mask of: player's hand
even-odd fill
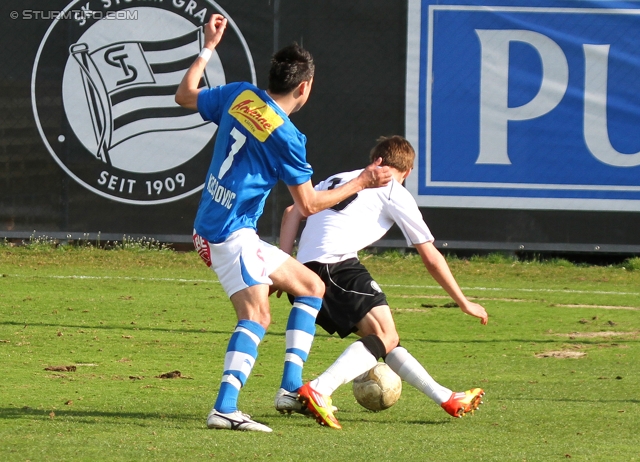
[[[227,24],[227,19],[223,16],[219,14],[212,14],[208,23],[206,24],[204,29],[205,33],[205,40],[204,47],[213,50],[221,40],[225,29]]]
[[[481,324],[486,325],[488,322],[488,315],[484,307],[479,304],[472,302],[468,302],[466,305],[461,307],[462,311],[470,315],[481,319]]]
[[[378,158],[371,164],[365,168],[359,176],[359,178],[362,182],[365,188],[375,188],[384,186],[392,180],[392,176],[391,169],[387,166],[380,167],[383,158]]]

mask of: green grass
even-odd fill
[[[426,397],[406,384],[400,401],[389,410],[372,414],[354,401],[349,384],[333,394],[343,431],[322,428],[304,416],[282,417],[273,410],[273,396],[280,382],[288,302],[272,297],[273,323],[260,348],[260,356],[239,401],[241,409],[274,429],[272,434],[206,430],[205,419],[217,392],[227,340],[236,322],[230,303],[215,278],[193,253],[176,253],[144,242],[109,251],[86,246],[60,247],[42,241],[18,248],[0,245],[0,460],[328,460],[537,461],[566,460],[619,461],[640,460],[640,372],[640,266],[637,258],[612,267],[575,266],[564,261],[522,262],[507,258],[452,259],[450,266],[467,295],[485,306],[491,317],[487,327],[448,305],[451,301],[426,273],[417,255],[396,253],[361,256],[387,294],[404,344],[442,385],[458,390],[480,385],[486,392],[485,403],[474,416],[453,420]],[[317,376],[354,340],[331,337],[319,329],[305,372],[306,380]],[[537,357],[552,352],[585,353],[579,358]],[[46,371],[46,366],[75,365],[76,372]],[[158,375],[178,369],[184,378],[162,379]]]

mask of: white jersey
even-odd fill
[[[365,189],[333,207],[308,217],[300,240],[297,258],[300,262],[317,261],[321,263],[333,263],[356,257],[357,252],[379,240],[396,222],[410,245],[432,242],[434,238],[424,220],[413,197],[398,181],[392,180],[386,187]],[[336,174],[315,186],[315,190],[324,190],[333,189],[357,177],[362,170]]]

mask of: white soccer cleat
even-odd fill
[[[309,412],[305,406],[298,400],[298,392],[290,392],[284,389],[285,388],[280,388],[276,394],[274,401],[275,409],[282,414],[286,413],[290,414],[294,412],[305,414],[308,414]]]
[[[249,431],[272,432],[272,429],[262,424],[252,420],[248,414],[245,414],[240,411],[236,411],[232,413],[222,413],[214,409],[213,409],[208,416],[207,421],[207,427],[211,429],[226,429],[244,431]]]

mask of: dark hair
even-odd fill
[[[293,44],[286,47],[277,52],[272,56],[268,87],[269,91],[275,94],[286,94],[294,90],[302,81],[309,81],[313,78],[315,69],[312,55],[307,51],[294,42]]]
[[[413,168],[415,153],[413,148],[409,142],[404,138],[397,135],[389,137],[382,137],[378,138],[376,146],[370,151],[370,158],[372,162],[379,158],[383,158],[381,165],[395,168],[401,172],[405,172]]]

